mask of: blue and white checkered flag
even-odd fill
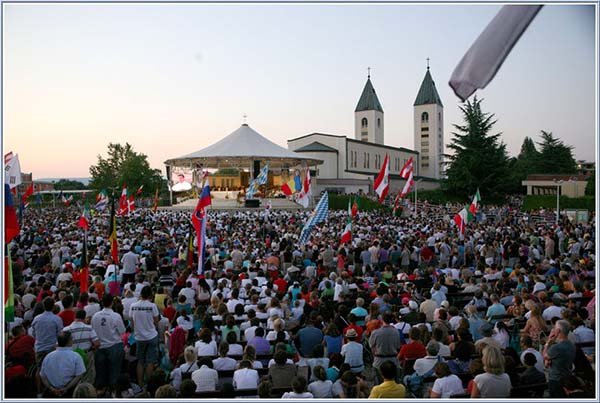
[[[300,236],[299,241],[301,244],[305,244],[308,240],[311,231],[314,226],[326,220],[328,215],[328,192],[326,191],[321,198],[317,204],[314,211],[308,219],[303,228]]]
[[[267,163],[261,170],[259,174],[255,179],[256,183],[259,185],[263,185],[267,183],[269,166]]]
[[[258,186],[255,179],[250,183],[249,187],[246,192],[246,198],[252,198],[254,195],[258,190]]]

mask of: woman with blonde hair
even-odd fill
[[[175,389],[178,392],[180,389],[181,384],[184,379],[191,379],[191,375],[195,370],[199,369],[196,362],[197,358],[197,351],[195,347],[191,346],[187,346],[184,351],[184,355],[185,363],[174,369],[171,373],[171,384]]]
[[[546,323],[542,317],[540,307],[536,304],[531,305],[530,316],[526,323],[525,327],[522,331],[522,335],[526,335],[530,336],[535,343],[539,343],[541,339],[543,334],[547,333],[547,327]]]
[[[273,341],[277,339],[277,335],[280,331],[284,332],[286,336],[285,339],[289,341],[289,334],[284,330],[285,322],[280,318],[278,318],[274,320],[273,325],[273,330],[269,331],[269,332],[265,338],[269,341]]]
[[[485,373],[475,376],[473,384],[473,388],[471,392],[471,398],[506,398],[510,397],[511,390],[512,386],[509,375],[505,373],[505,359],[500,349],[496,347],[488,345],[483,349],[482,356],[482,361]]]

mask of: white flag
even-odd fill
[[[18,154],[15,154],[5,165],[5,183],[9,185],[11,189],[21,184],[21,172]]]

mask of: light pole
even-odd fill
[[[558,180],[554,179],[554,183],[555,183],[557,187],[556,194],[557,196],[556,201],[557,205],[556,210],[556,223],[557,227],[559,223],[559,217],[560,207],[559,203],[560,199],[559,200],[560,194],[560,188],[564,181],[562,180]]]
[[[417,195],[418,187],[418,183],[422,181],[422,179],[419,179],[415,181],[415,210],[414,212],[416,218],[417,214],[417,208],[418,200]]]

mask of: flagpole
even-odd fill
[[[417,217],[418,197],[417,198],[418,187],[418,181],[415,181],[415,217]]]

